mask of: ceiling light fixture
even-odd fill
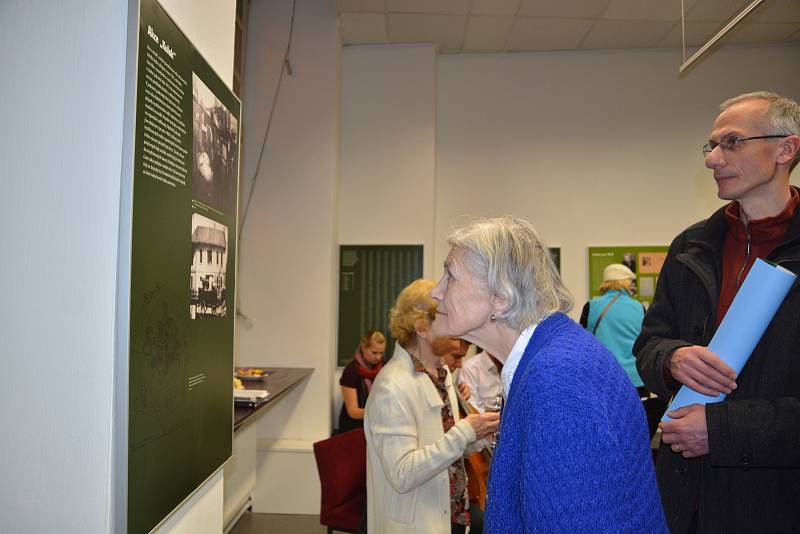
[[[729,31],[764,1],[762,0],[754,0],[732,19],[716,34],[705,44],[687,60],[686,55],[685,20],[684,19],[684,0],[681,0],[681,18],[682,34],[683,56],[684,63],[679,67],[679,73],[683,72],[687,69],[700,57]]]

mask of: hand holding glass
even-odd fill
[[[490,436],[497,430],[499,422],[499,414],[486,412],[484,413],[474,413],[470,414],[465,417],[466,422],[471,425],[475,433],[476,439],[479,440]]]

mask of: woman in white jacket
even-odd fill
[[[436,282],[420,279],[412,283],[401,292],[390,314],[390,328],[397,344],[393,355],[375,381],[365,409],[365,431],[367,443],[367,487],[368,529],[369,534],[414,533],[441,534],[464,532],[469,522],[468,504],[463,456],[468,445],[496,430],[498,422],[497,413],[472,414],[463,419],[459,419],[457,399],[450,373],[440,357],[435,355],[430,325],[437,306],[429,294]]]

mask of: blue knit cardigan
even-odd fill
[[[639,398],[629,379],[612,354],[591,335],[564,314],[556,313],[538,325],[516,369],[506,405],[503,410],[498,444],[491,467],[485,517],[486,532],[493,534],[548,532],[643,532],[654,534],[667,531],[654,473],[645,415]]]

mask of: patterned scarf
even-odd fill
[[[467,501],[468,497],[466,472],[463,457],[459,457],[448,468],[448,473],[450,485],[451,523],[466,525],[471,524],[471,517],[468,508]],[[410,354],[415,370],[420,373],[425,373],[431,380],[444,403],[441,410],[442,425],[445,433],[455,425],[455,418],[445,382],[447,373],[441,366],[437,370],[437,378],[433,378],[426,370],[423,363],[415,356]]]
[[[383,367],[383,363],[381,362],[371,366],[366,362],[362,354],[360,344],[354,356],[356,363],[356,369],[359,375],[364,381],[368,392],[371,390],[372,382]]]

